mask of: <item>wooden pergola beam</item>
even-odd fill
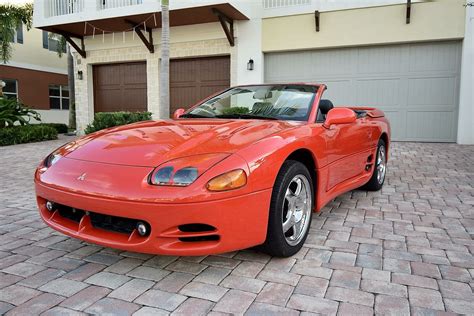
[[[407,0],[406,17],[406,24],[410,24],[411,14],[411,0]]]
[[[67,42],[80,54],[82,58],[86,58],[87,56],[85,48],[84,39],[84,38],[65,31],[61,31],[53,28],[53,32],[60,35],[64,37]],[[72,38],[76,38],[81,40],[81,45],[79,48],[79,46]]]
[[[234,46],[235,45],[234,34],[233,20],[229,17],[219,10],[215,8],[212,8],[212,12],[217,16],[226,36],[229,42],[230,46]]]
[[[127,20],[124,21],[134,27],[135,32],[144,44],[149,51],[150,53],[154,53],[154,46],[153,41],[152,30],[151,28],[146,30],[148,34],[148,40],[145,36],[141,30],[145,31],[145,27],[141,25],[136,25],[133,21]]]

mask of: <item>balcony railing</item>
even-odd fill
[[[47,17],[57,16],[78,13],[82,12],[84,10],[84,6],[85,0],[45,0],[45,11]]]
[[[85,0],[45,0],[45,16],[48,17],[59,16],[78,13],[83,12],[85,7]],[[131,6],[143,4],[143,0],[96,0],[97,6],[97,10],[101,10]],[[89,1],[94,1],[92,0],[86,0]]]
[[[127,6],[138,5],[143,3],[143,0],[97,0],[98,2],[98,8],[99,10],[115,8],[123,7]]]
[[[266,9],[280,8],[298,6],[305,5],[309,5],[313,2],[310,0],[263,0],[263,8]]]

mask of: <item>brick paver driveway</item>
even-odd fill
[[[93,314],[167,314],[171,312],[188,315],[213,312],[239,314],[296,314],[303,312],[326,314],[429,314],[444,311],[456,313],[474,313],[473,279],[474,273],[474,147],[443,144],[395,143],[393,147],[387,182],[382,192],[353,191],[338,198],[313,218],[310,235],[303,249],[294,258],[282,259],[274,258],[249,250],[208,257],[179,257],[153,256],[107,249],[68,238],[45,226],[38,216],[33,193],[32,173],[39,160],[67,139],[56,141],[0,148],[1,165],[0,214],[0,313],[60,315],[88,313]]]

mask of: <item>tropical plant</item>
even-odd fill
[[[0,98],[0,128],[4,128],[8,126],[12,126],[17,123],[20,125],[25,125],[29,124],[30,120],[33,119],[41,122],[40,114],[36,111],[26,106],[16,99],[6,98]]]
[[[151,112],[100,112],[95,114],[93,122],[86,127],[85,132],[87,134],[107,128],[112,127],[128,124],[141,121],[151,120]]]
[[[33,8],[33,4],[29,3],[22,5],[4,4],[0,4],[0,58],[5,64],[9,61],[12,56],[12,52],[13,50],[12,45],[16,30],[19,25],[23,24],[26,26],[27,30],[31,29],[32,23]]]
[[[161,0],[162,31],[161,36],[161,44],[160,46],[161,50],[160,79],[159,85],[160,99],[160,106],[159,104],[161,118],[170,118],[170,89],[169,78],[170,56],[169,49],[170,51],[170,37],[169,14],[169,0]]]

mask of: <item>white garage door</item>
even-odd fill
[[[295,52],[265,53],[265,82],[311,82],[326,83],[328,87],[324,97],[333,101],[336,106],[350,105],[363,106],[374,106],[383,109],[392,123],[392,140],[447,142],[456,142],[461,50],[461,42],[438,42],[410,44]]]

